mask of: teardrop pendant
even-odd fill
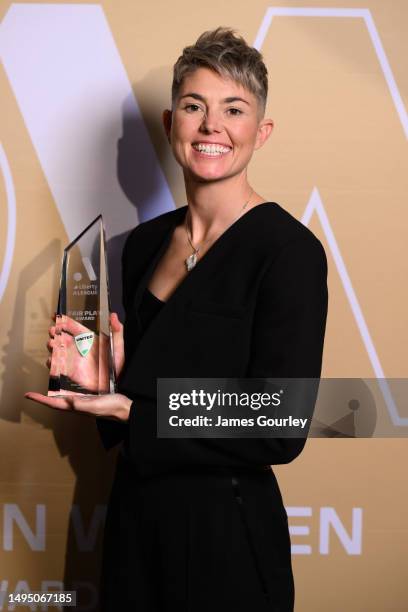
[[[197,255],[196,253],[192,253],[185,261],[186,266],[188,271],[192,270],[195,266],[197,262]]]

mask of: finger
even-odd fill
[[[112,312],[110,316],[110,320],[113,333],[123,333],[123,326],[119,319],[117,314],[116,312]]]
[[[25,398],[45,405],[52,408],[62,410],[72,410],[72,404],[69,397],[60,397],[62,398],[48,396],[35,392],[28,392],[24,394]]]
[[[51,339],[47,341],[46,346],[49,352],[52,352],[55,344],[55,340],[53,339]]]
[[[66,315],[62,315],[62,316],[58,318],[56,322],[58,327],[74,336],[83,333],[90,332],[89,328],[86,327],[77,321]]]
[[[50,372],[50,376],[57,378],[63,373],[63,370],[61,362],[61,356],[56,348],[55,351],[48,358],[45,365],[49,368]]]
[[[48,331],[50,338],[54,338],[55,334],[55,326],[52,326],[48,328]]]
[[[124,364],[124,345],[123,326],[118,317],[116,313],[112,313],[110,318],[112,330],[114,354],[115,369],[116,377],[120,374]]]

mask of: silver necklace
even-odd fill
[[[184,226],[185,225],[188,241],[194,252],[188,256],[185,260],[185,264],[187,269],[187,271],[191,271],[195,266],[197,262],[197,257],[201,247],[207,243],[211,238],[209,238],[203,242],[199,247],[195,247],[192,242],[192,238],[188,228],[187,221],[187,214]],[[253,193],[253,188],[248,199],[243,206],[240,211],[236,218],[227,226],[224,231],[229,227],[239,218],[243,211],[247,206],[251,198]]]

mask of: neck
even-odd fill
[[[257,200],[262,201],[261,197],[254,193],[247,180],[246,175],[239,175],[223,181],[205,182],[199,182],[185,178],[186,191],[188,206],[188,224],[194,243],[200,243],[212,235],[223,231],[240,213],[244,204],[248,202],[245,208],[246,212]]]

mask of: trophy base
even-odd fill
[[[87,398],[91,399],[99,396],[108,395],[115,392],[114,386],[110,389],[91,390],[76,384],[67,377],[62,375],[58,377],[52,376],[49,379],[49,385],[47,395],[50,397],[66,397],[79,396],[84,399]]]
[[[54,392],[50,393],[48,391],[47,396],[49,397],[64,398],[75,397],[79,397],[82,399],[93,399],[100,396],[109,395],[109,393],[90,394],[80,393],[75,393],[71,392],[69,393],[65,392],[55,393]]]

